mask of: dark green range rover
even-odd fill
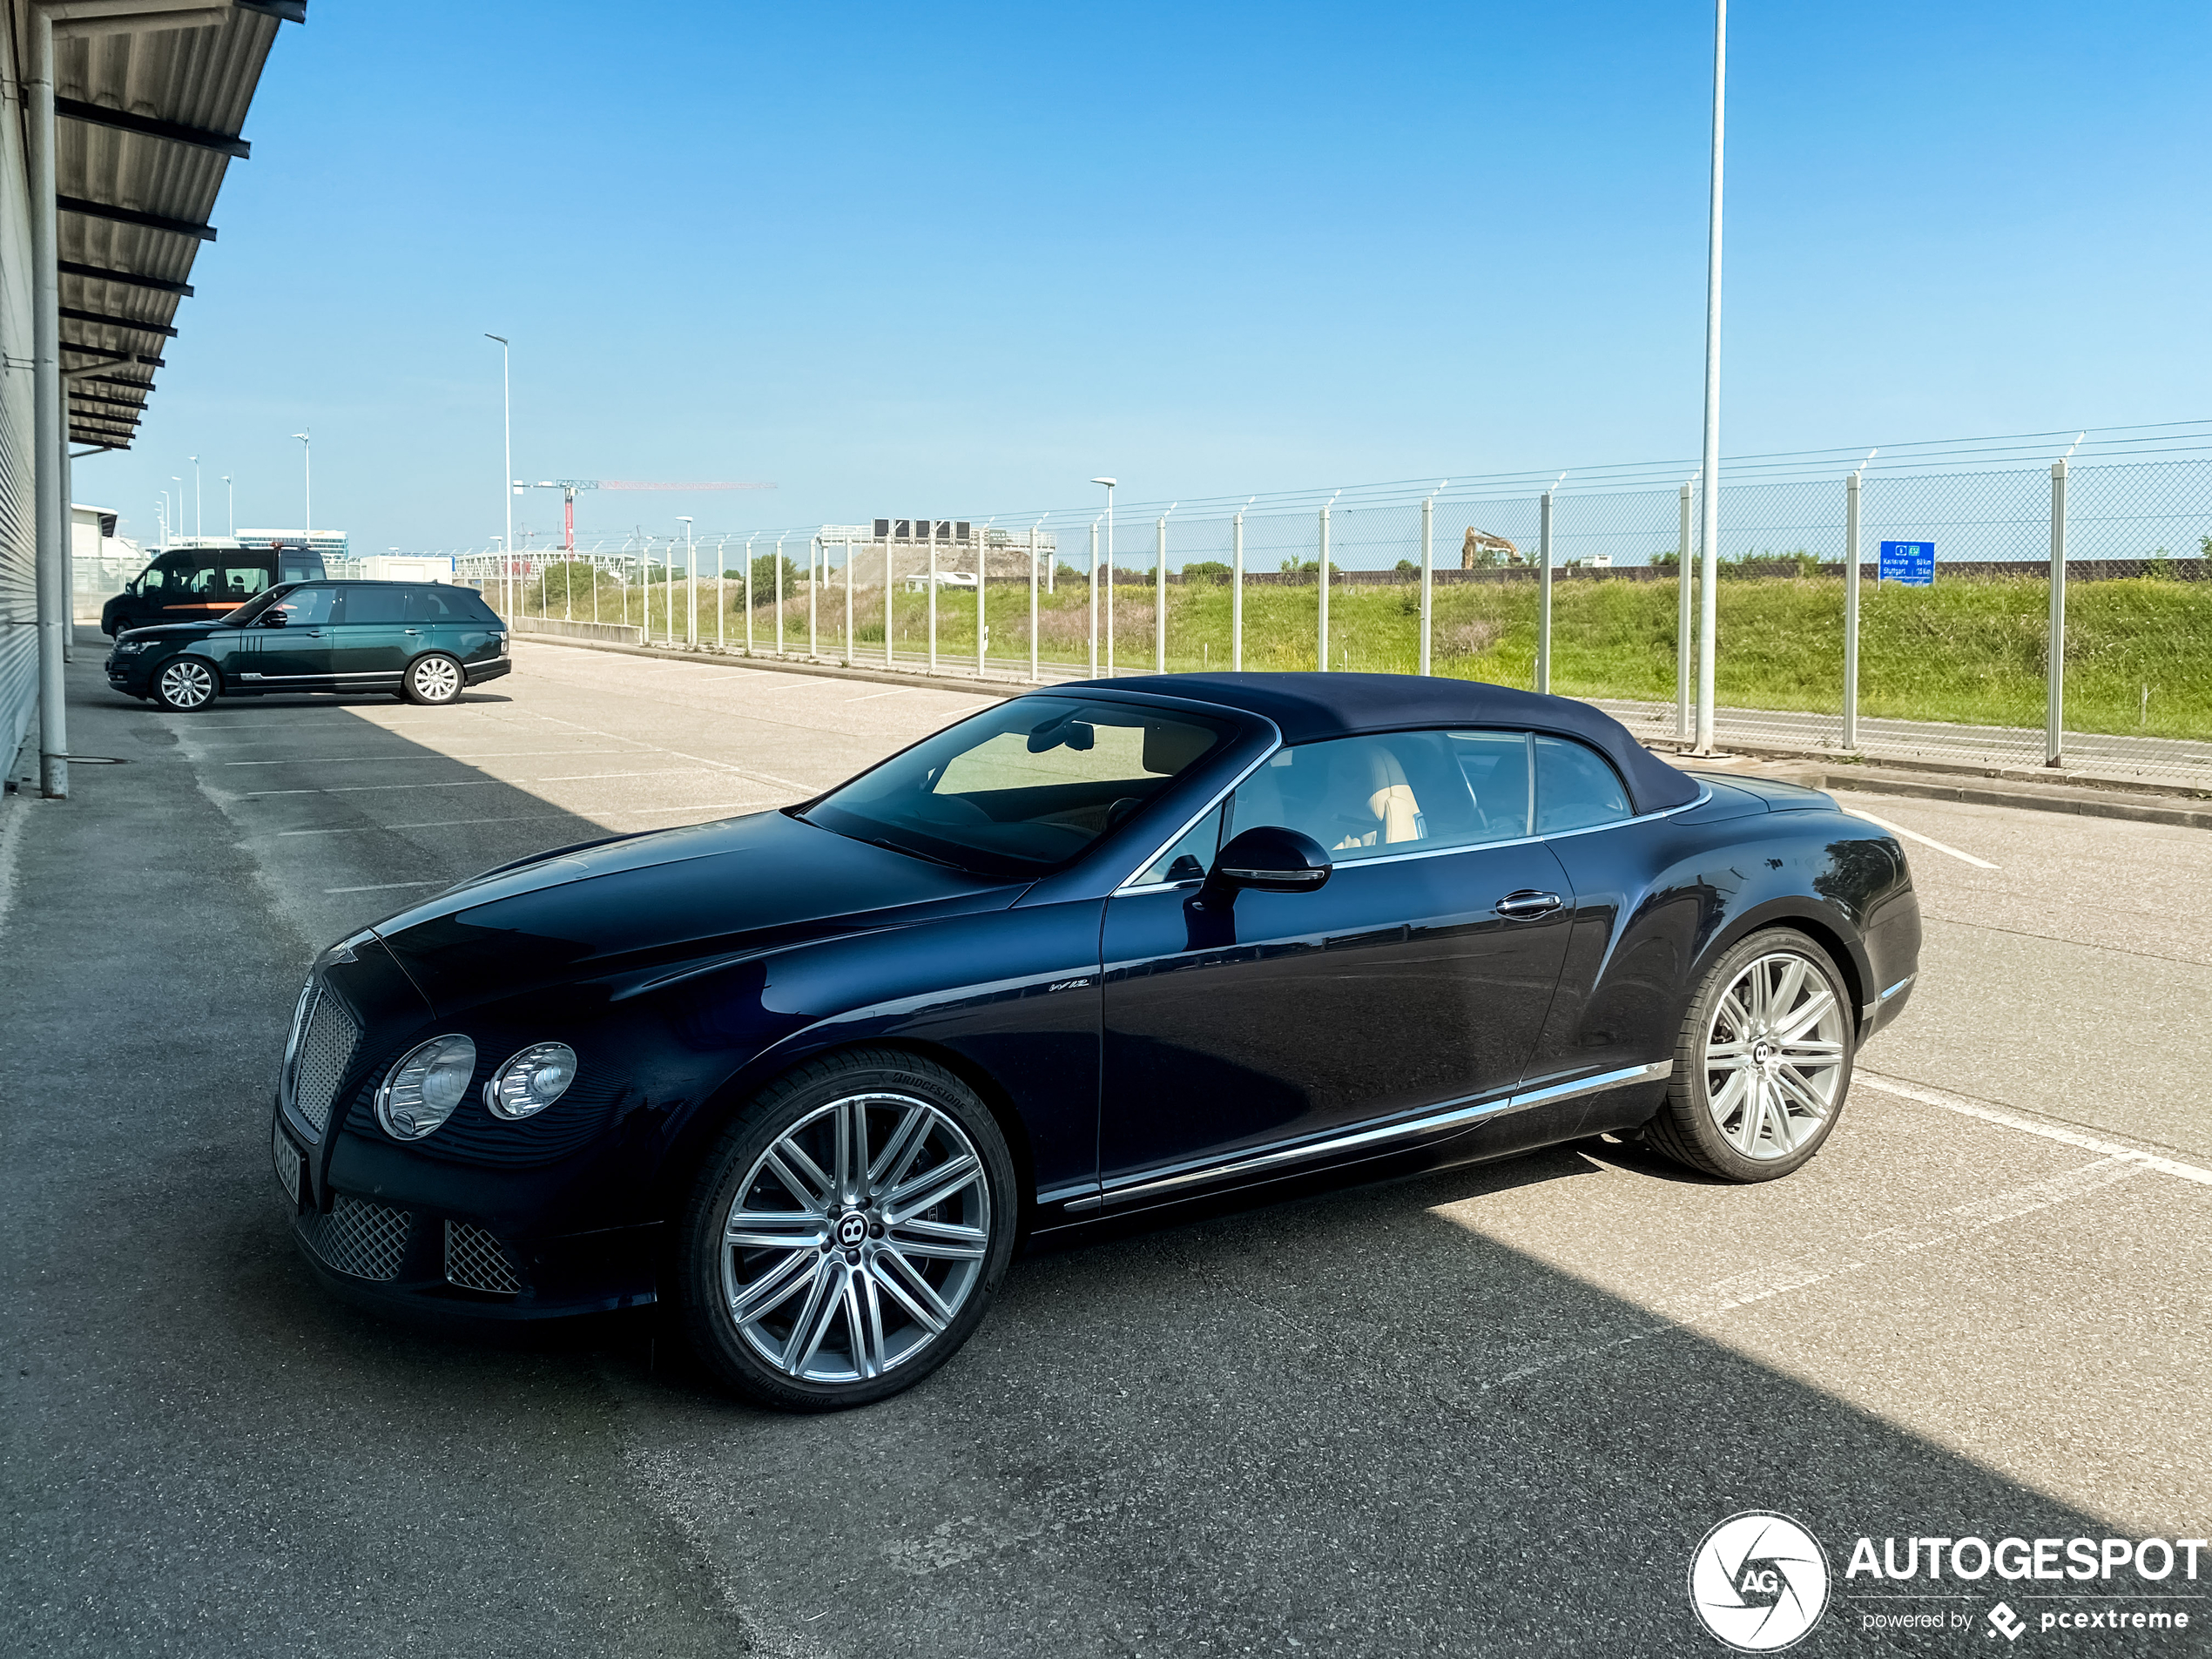
[[[442,584],[357,581],[320,581],[277,587],[216,619],[130,629],[118,635],[105,667],[111,687],[179,713],[205,708],[219,696],[303,692],[387,692],[427,705],[455,703],[464,690],[510,671],[507,626],[474,590]]]

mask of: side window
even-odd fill
[[[1570,739],[1540,737],[1535,738],[1536,829],[1541,833],[1587,827],[1622,819],[1633,815],[1624,788],[1609,762],[1590,748]]]
[[[172,597],[175,597],[179,576],[183,577],[188,592],[196,598],[212,599],[221,597],[218,584],[218,563],[212,556],[201,555],[192,558],[188,572],[181,566],[172,577]]]
[[[1217,806],[1134,879],[1131,885],[1202,880],[1211,867],[1219,846],[1225,809]]]
[[[224,560],[217,569],[221,597],[237,604],[243,604],[267,589],[270,584],[270,571],[266,561],[254,555],[241,558],[234,556]]]
[[[1230,834],[1263,825],[1279,825],[1310,835],[1339,861],[1471,845],[1490,839],[1476,813],[1472,792],[1453,756],[1453,740],[1442,732],[1425,732],[1353,738],[1302,745],[1278,752],[1238,789],[1233,799]]]
[[[408,621],[415,623],[467,623],[474,620],[466,602],[468,596],[459,591],[437,586],[424,585],[408,589]]]
[[[346,592],[342,619],[347,625],[371,625],[398,626],[408,620],[407,590],[399,588],[361,586],[349,588]]]
[[[293,590],[283,595],[261,615],[263,622],[272,616],[282,616],[282,626],[320,626],[331,622],[336,590],[325,586],[308,586]]]
[[[1530,834],[1531,740],[1527,733],[1459,731],[1445,734],[1459,773],[1467,786],[1480,830],[1479,840],[1488,841],[1521,838]]]
[[[144,595],[159,596],[165,592],[166,571],[159,563],[149,566],[140,576],[138,590]]]

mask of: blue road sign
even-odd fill
[[[1935,572],[1935,547],[1932,542],[1885,541],[1879,543],[1878,580],[1898,583],[1905,585],[1933,586]]]

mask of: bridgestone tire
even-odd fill
[[[732,1392],[773,1409],[817,1413],[870,1404],[915,1384],[953,1355],[980,1325],[1005,1278],[1021,1215],[1015,1167],[1003,1135],[988,1107],[954,1074],[924,1058],[894,1049],[860,1049],[811,1063],[772,1082],[738,1112],[700,1165],[679,1220],[675,1271],[678,1311],[687,1338],[706,1368]],[[864,1140],[864,1157],[839,1151]]]
[[[1678,1163],[1727,1182],[1756,1184],[1791,1174],[1817,1155],[1843,1112],[1855,1060],[1856,1019],[1843,975],[1820,945],[1794,929],[1777,927],[1745,937],[1713,965],[1691,1001],[1678,1035],[1666,1105],[1645,1130],[1646,1141]],[[1761,997],[1754,983],[1777,992],[1788,988],[1790,1008],[1754,1011]],[[1791,1036],[1792,1028],[1809,1018],[1808,1028]]]

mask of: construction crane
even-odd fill
[[[530,482],[512,480],[512,489],[518,494],[529,488],[557,489],[563,491],[564,515],[563,551],[574,550],[574,515],[576,493],[580,490],[718,491],[738,489],[772,489],[778,486],[771,482],[666,482],[570,479]]]

